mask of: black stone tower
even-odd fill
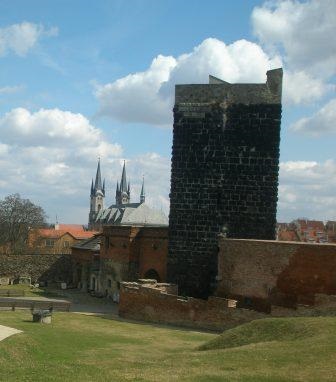
[[[231,84],[210,76],[208,85],[176,85],[175,95],[169,230],[168,281],[178,284],[180,294],[205,298],[214,292],[217,269],[217,235],[221,232],[226,232],[228,237],[238,238],[275,239],[275,232],[278,180],[281,107],[282,69],[267,71],[267,80],[265,84]]]

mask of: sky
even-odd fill
[[[175,84],[206,83],[210,74],[229,82],[266,82],[266,70],[284,67],[279,184],[278,221],[290,221],[299,217],[323,220],[336,220],[336,152],[335,148],[336,120],[336,0],[285,1],[159,0],[60,0],[56,1],[34,0],[0,0],[0,199],[15,192],[44,208],[50,222],[77,223],[86,224],[88,219],[90,186],[100,156],[102,175],[106,180],[106,206],[114,202],[116,182],[120,180],[123,161],[126,161],[127,174],[131,184],[131,201],[138,201],[143,175],[146,188],[146,203],[169,214],[170,172],[174,91]]]

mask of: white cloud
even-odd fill
[[[292,125],[291,127],[292,131],[301,132],[314,136],[319,136],[328,133],[336,133],[336,98],[331,100],[315,114],[309,117],[302,118]]]
[[[11,51],[21,57],[26,56],[29,51],[37,44],[38,40],[45,36],[46,37],[56,36],[58,33],[58,29],[54,27],[47,29],[41,24],[36,24],[27,22],[23,22],[20,24],[14,24],[4,28],[0,28],[0,56],[4,56]]]
[[[146,71],[132,74],[105,85],[96,85],[95,93],[100,103],[100,113],[107,115],[124,122],[137,122],[158,125],[166,125],[172,122],[172,110],[174,91],[174,85],[180,83],[207,83],[209,74],[211,74],[229,82],[265,82],[267,70],[281,66],[281,61],[279,57],[269,58],[262,48],[256,44],[245,40],[240,40],[228,45],[216,38],[208,38],[190,52],[176,58],[169,56],[157,56]]]
[[[121,147],[116,144],[107,144],[104,140],[102,131],[92,126],[87,118],[80,114],[76,114],[68,111],[64,111],[57,109],[42,109],[34,113],[24,108],[16,108],[5,114],[3,118],[0,117],[1,141],[6,144],[28,147],[51,147],[55,148],[62,147],[63,149],[74,150],[79,155],[95,154],[95,156],[102,155],[121,155]]]
[[[308,104],[314,101],[318,100],[329,91],[336,87],[329,84],[324,83],[321,79],[313,77],[309,74],[304,71],[299,71],[295,72],[285,71],[283,81],[283,102],[286,104],[293,104],[297,105],[304,104]]]
[[[336,89],[335,83],[336,67],[336,2],[332,0],[309,0],[305,1],[283,0],[265,2],[262,6],[255,7],[251,16],[252,25],[255,34],[266,51],[270,54],[281,54],[284,62],[284,69],[283,100],[286,105],[299,105],[312,103],[321,100],[324,95],[330,97],[331,91]],[[293,130],[309,133],[313,135],[335,131],[332,116],[336,114],[331,110],[333,103],[329,103],[312,117],[302,118],[292,126]]]
[[[15,86],[7,86],[0,88],[0,95],[4,95],[15,94],[21,92],[24,88],[24,86],[22,85],[19,85]]]
[[[287,0],[285,1],[278,1],[266,2],[260,7],[254,8],[251,18],[254,31],[261,42],[266,45],[275,50],[284,49],[285,57],[286,62],[292,70],[304,70],[319,77],[326,78],[336,73],[336,45],[335,41],[336,27],[336,2],[333,0],[312,0],[303,2]]]
[[[175,84],[192,83],[207,83],[209,73],[228,82],[264,82],[266,71],[273,68],[284,66],[283,100],[286,105],[308,104],[319,100],[336,86],[329,83],[336,73],[336,45],[334,36],[336,35],[336,2],[332,0],[317,1],[313,0],[302,2],[286,0],[266,2],[261,6],[253,9],[251,19],[254,31],[259,40],[260,45],[242,39],[229,44],[214,38],[206,39],[191,51],[176,57],[158,55],[147,70],[126,76],[106,85],[97,85],[95,93],[100,103],[100,112],[122,122],[149,123],[155,125],[172,125],[172,110]]]
[[[311,161],[294,161],[284,162],[280,164],[280,178],[278,212],[278,217],[279,221],[290,221],[298,217],[303,216],[324,220],[336,220],[336,199],[334,196],[336,185],[336,164],[334,160],[328,160],[322,163]]]
[[[89,166],[94,166],[98,155],[108,159],[112,159],[122,154],[121,145],[108,142],[101,130],[91,125],[87,118],[82,115],[56,109],[46,110],[42,109],[34,113],[24,108],[17,108],[4,115],[0,120],[0,169],[2,177],[6,184],[1,193],[6,194],[23,190],[36,196],[37,200],[45,200],[47,204],[57,195],[71,195],[75,199],[88,186],[91,176],[89,172]],[[64,208],[69,208],[69,204],[64,201]]]
[[[88,215],[90,183],[95,174],[98,156],[101,156],[102,170],[102,175],[106,178],[107,204],[114,202],[116,181],[120,180],[123,160],[121,145],[109,142],[101,130],[95,127],[82,115],[56,109],[46,110],[42,109],[34,113],[22,108],[11,110],[0,119],[0,162],[1,182],[0,199],[11,193],[18,192],[44,207],[52,221],[56,213],[63,222],[86,223]],[[166,158],[154,153],[148,153],[132,158],[127,159],[127,174],[131,182],[131,194],[133,202],[139,200],[142,178],[143,174],[145,177],[147,203],[168,213],[168,200],[170,172],[170,158]]]
[[[124,122],[146,122],[156,124],[166,123],[166,117],[169,105],[166,99],[160,97],[158,93],[163,82],[168,80],[170,72],[176,64],[176,60],[170,56],[167,57],[159,55],[152,62],[147,71],[128,75],[111,83],[101,86],[97,85],[95,93],[100,102],[101,113],[112,116],[117,119]]]

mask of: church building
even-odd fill
[[[88,225],[90,229],[101,230],[104,225],[139,226],[168,226],[168,219],[162,211],[151,208],[145,202],[145,191],[144,178],[142,181],[142,186],[138,202],[131,203],[131,197],[130,182],[127,182],[126,171],[126,165],[125,160],[123,166],[121,180],[117,182],[115,194],[115,204],[110,205],[108,208],[104,208],[105,190],[105,180],[102,182],[100,163],[99,159],[97,168],[95,181],[91,183],[89,220]]]

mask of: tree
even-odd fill
[[[14,194],[7,196],[4,200],[0,200],[0,247],[6,248],[6,251],[12,254],[23,253],[27,246],[29,229],[40,228],[46,224],[46,216],[44,211],[41,207],[34,204],[28,199],[22,199],[19,194]]]

